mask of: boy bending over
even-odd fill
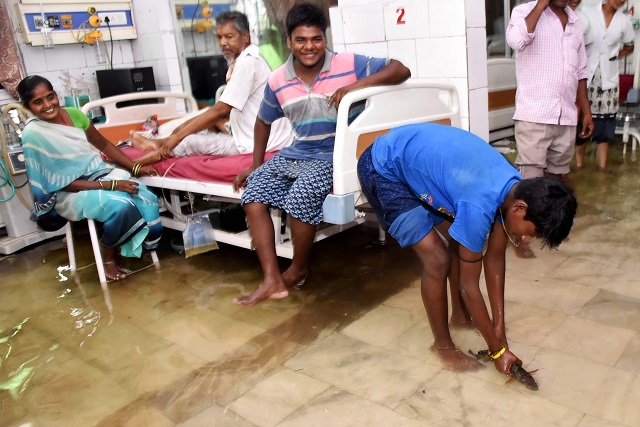
[[[508,240],[515,246],[539,236],[550,249],[557,247],[569,234],[577,208],[577,202],[571,189],[560,179],[553,177],[542,177],[523,180],[514,167],[499,153],[478,137],[461,129],[437,124],[415,124],[396,128],[378,138],[361,156],[358,163],[358,173],[363,191],[377,215],[381,225],[404,247],[411,246],[422,262],[421,293],[435,341],[431,349],[447,368],[460,371],[473,370],[481,366],[478,361],[461,352],[453,343],[448,327],[447,276],[450,282],[452,298],[452,324],[474,323],[485,340],[498,371],[508,374],[510,365],[522,363],[509,349],[505,333],[504,314],[505,252]],[[483,266],[491,310],[490,317],[479,287],[479,279]],[[447,238],[448,246],[439,236]]]

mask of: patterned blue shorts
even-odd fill
[[[261,203],[284,210],[295,218],[305,223],[314,224],[319,224],[323,218],[322,206],[325,199],[330,192],[333,184],[333,163],[322,160],[305,160],[291,159],[276,155],[269,160],[251,174],[247,180],[247,186],[241,197],[241,202],[243,206],[248,203]]]

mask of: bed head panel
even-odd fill
[[[433,122],[460,127],[461,122],[457,92],[453,85],[441,84],[424,79],[412,79],[400,85],[370,87],[347,94],[341,101],[338,114],[334,155],[334,183],[333,194],[342,195],[355,192],[360,190],[357,174],[357,160],[362,153],[377,137],[386,133],[392,128],[403,125],[425,122]],[[348,126],[348,114],[350,106],[361,100],[366,100],[365,110]]]
[[[129,131],[138,129],[150,115],[156,114],[160,124],[183,115],[188,112],[194,111],[198,109],[196,100],[191,95],[183,93],[150,91],[127,94],[104,98],[89,102],[83,106],[82,110],[86,115],[91,109],[99,107],[103,108],[106,121],[95,126],[106,138],[115,143],[129,137]],[[127,101],[145,100],[148,99],[157,100],[157,103],[134,105],[126,105]]]

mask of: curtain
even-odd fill
[[[0,83],[14,98],[18,99],[16,88],[21,79],[20,66],[21,62],[8,10],[4,0],[0,0]]]

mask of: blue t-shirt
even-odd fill
[[[395,128],[385,135],[377,138],[372,148],[372,161],[377,172],[389,180],[401,182],[408,186],[414,194],[433,209],[454,219],[449,231],[451,237],[471,251],[481,252],[499,207],[504,201],[512,186],[522,179],[516,169],[499,153],[487,143],[473,134],[458,128],[430,123],[424,123]]]

